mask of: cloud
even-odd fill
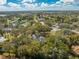
[[[55,6],[52,5],[50,6],[49,6],[48,10],[79,10],[79,7],[71,5],[53,5]]]
[[[9,7],[5,6],[0,6],[0,11],[10,11],[13,10]]]
[[[45,6],[45,8],[49,6],[49,4],[42,2],[44,3],[40,3],[42,4],[39,6],[44,8]]]
[[[20,6],[22,5],[14,3],[10,2],[6,5],[8,6],[4,5],[0,5],[0,11],[24,11],[26,9]]]
[[[24,8],[29,10],[30,9],[36,9],[37,7],[37,3],[33,4],[29,3],[24,3],[21,5],[25,7]]]
[[[73,3],[75,1],[73,0],[60,0],[61,2],[66,3]]]
[[[9,6],[13,8],[20,8],[20,5],[15,3],[9,2],[11,3],[8,3]]]
[[[49,4],[42,2],[40,5],[37,3],[32,4],[34,3],[23,3],[22,6],[24,6],[25,9],[30,10],[44,10],[48,8],[49,6]]]
[[[16,3],[9,2],[8,4],[9,8],[10,8],[16,11],[24,10],[24,9],[23,6],[22,8],[20,4],[16,4]]]
[[[7,0],[0,0],[0,5],[6,4]]]
[[[57,1],[55,4],[51,4],[48,9],[53,10],[79,10],[79,5],[76,4],[79,4],[79,0],[59,0],[61,1]]]
[[[18,4],[16,3],[11,2],[7,3],[8,6],[4,6],[4,4],[6,4],[6,0],[1,0],[3,1],[0,0],[1,1],[0,4],[1,4],[0,7],[0,12],[2,10],[3,11],[7,11],[5,10],[10,11],[21,11],[34,10],[79,10],[79,6],[76,5],[79,4],[79,0],[60,0],[55,3],[50,4],[46,3],[43,2],[39,4],[40,3],[34,2],[37,0],[22,0],[21,3]],[[4,1],[5,3],[3,3]]]
[[[76,7],[76,3],[79,1],[77,0],[78,1],[74,0],[60,0],[55,3],[50,4],[42,2],[39,6],[39,3],[31,3],[25,2],[21,4],[25,7],[26,10],[78,10],[79,8],[77,5]],[[33,1],[29,0],[27,0],[31,2]]]

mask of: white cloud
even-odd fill
[[[22,8],[20,4],[16,4],[16,3],[9,2],[8,4],[11,9],[12,9],[17,11],[25,9],[23,8]]]
[[[0,6],[0,11],[10,11],[13,10],[9,7],[4,6]]]
[[[30,10],[79,10],[79,7],[75,5],[78,4],[79,4],[79,0],[62,0],[55,2],[57,3],[51,4],[46,3],[42,2],[40,5],[37,3],[31,3],[36,1],[34,0],[22,0],[21,4],[18,4],[10,2],[7,4],[10,6],[5,6],[2,4],[5,4],[7,2],[3,3],[4,0],[2,0],[2,3],[1,0],[0,1],[0,2],[2,5],[0,5],[0,11],[17,11]],[[7,0],[5,0],[5,1],[6,1]]]
[[[73,3],[75,1],[73,0],[60,0],[61,2],[66,3]]]
[[[8,5],[9,6],[1,5],[0,6],[0,11],[22,11],[27,10],[25,8],[21,7],[21,5],[20,4],[16,4],[16,3],[9,2]]]
[[[41,5],[38,5],[38,3],[33,3],[35,4],[31,3],[23,3],[22,5],[24,6],[26,10],[43,10],[47,9],[50,5],[46,3],[41,3]]]
[[[6,4],[7,1],[5,0],[0,0],[0,5]]]
[[[20,5],[15,3],[9,2],[11,3],[8,3],[9,6],[13,8],[17,8],[21,6]]]
[[[61,1],[57,1],[55,4],[51,4],[48,9],[51,10],[79,10],[79,6],[76,5],[79,4],[79,0],[59,0]]]
[[[37,5],[37,3],[34,4],[26,3],[21,4],[26,8],[24,9],[36,9]]]
[[[22,8],[14,8],[6,6],[0,6],[0,11],[24,11],[26,9]]]
[[[43,3],[39,6],[41,7],[45,7],[45,8],[49,6],[49,4],[45,3]]]
[[[40,4],[42,5],[38,5],[38,3],[32,4],[34,3],[30,3],[24,2],[23,4],[27,10],[78,10],[79,8],[79,7],[75,6],[74,5],[74,1],[76,0],[62,0],[58,1],[56,3],[52,4],[48,4],[43,2],[43,3]]]

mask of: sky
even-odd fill
[[[0,0],[0,11],[30,11],[33,10],[31,11],[36,10],[79,10],[79,0]]]

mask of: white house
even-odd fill
[[[1,36],[0,37],[0,42],[6,41],[5,40],[5,38]]]

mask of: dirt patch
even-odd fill
[[[7,59],[2,55],[0,55],[0,59]]]
[[[74,54],[79,56],[79,45],[75,45],[77,46],[73,46],[71,47]]]

